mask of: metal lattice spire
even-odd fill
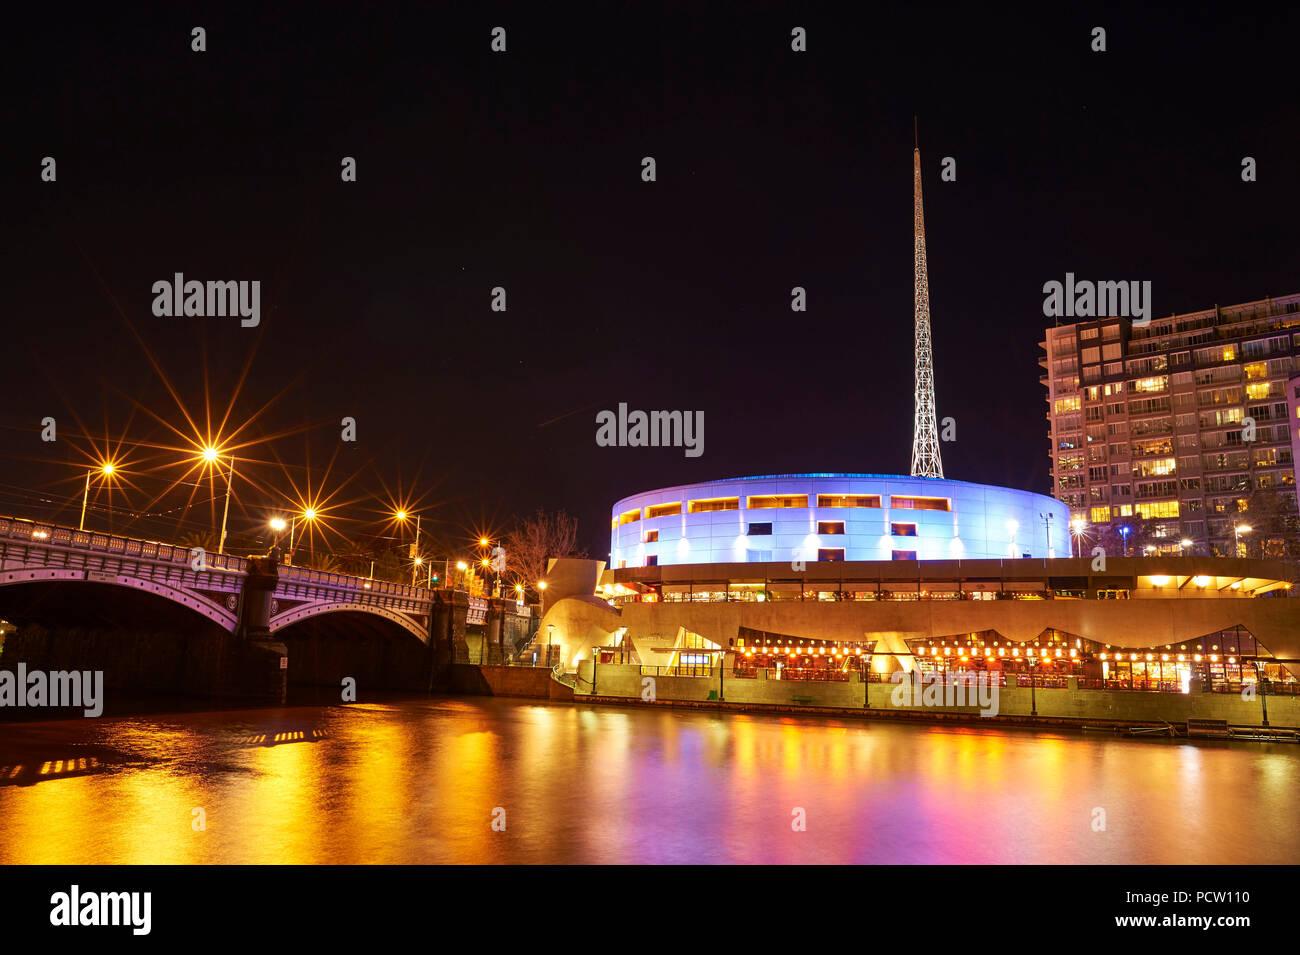
[[[927,266],[919,143],[914,149],[914,267],[915,393],[914,440],[912,452],[911,475],[943,478],[936,419]]]

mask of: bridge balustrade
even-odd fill
[[[187,568],[193,559],[190,547],[7,517],[0,517],[0,538],[50,545],[75,550],[97,552]],[[431,602],[432,594],[424,588],[331,572],[282,565],[277,569],[281,587],[286,589],[311,587],[353,593],[366,602],[395,607],[405,604]],[[208,553],[205,570],[244,574],[248,572],[248,560],[239,556]]]

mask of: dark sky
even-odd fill
[[[46,14],[11,22],[2,229],[6,299],[0,442],[0,510],[45,517],[29,490],[80,502],[78,432],[165,444],[165,433],[132,400],[179,424],[182,418],[130,329],[136,329],[189,408],[202,409],[205,365],[214,402],[224,406],[256,346],[234,417],[265,409],[252,434],[291,433],[242,452],[241,470],[267,488],[337,456],[331,478],[362,471],[343,493],[345,517],[367,518],[367,494],[417,481],[432,520],[504,531],[514,516],[541,507],[578,514],[583,546],[605,558],[609,509],[619,497],[658,486],[750,474],[816,470],[907,472],[912,415],[911,145],[914,113],[923,150],[938,414],[958,419],[958,441],[942,446],[947,477],[1047,491],[1047,442],[1038,354],[1044,282],[1065,277],[1151,280],[1157,316],[1300,291],[1300,121],[1294,68],[1297,21],[1262,5],[992,12],[984,5],[849,13],[809,4],[710,3],[667,7],[466,4],[231,12],[222,5]],[[153,317],[151,285],[179,271],[191,278],[261,280],[262,327],[244,330],[235,318]],[[596,447],[595,414],[618,405],[705,412],[705,451]],[[238,484],[232,531],[260,526],[270,500]],[[340,446],[340,418],[356,417],[360,440]],[[40,419],[59,420],[60,442],[39,441]],[[357,157],[358,182],[340,182],[340,157]],[[792,286],[808,288],[808,313],[790,312]],[[808,53],[790,51],[791,27],[808,29]],[[506,27],[508,52],[490,52],[490,29]],[[489,310],[491,288],[507,288],[508,312]],[[57,158],[57,183],[39,181],[44,155]],[[1107,53],[1090,52],[1092,27],[1107,28]],[[190,51],[191,27],[207,28],[207,52]],[[957,159],[957,182],[940,182],[941,157]],[[1241,182],[1241,157],[1257,159],[1258,182]],[[656,158],[658,182],[641,182],[641,157]],[[162,472],[139,479],[142,493],[165,485]]]

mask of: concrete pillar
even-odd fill
[[[221,688],[224,694],[278,703],[284,703],[287,683],[288,650],[282,642],[273,638],[269,627],[272,601],[278,578],[278,563],[271,557],[251,557],[241,596],[239,624],[226,654],[224,664],[225,673]]]
[[[504,611],[504,602],[494,598],[490,602],[485,625],[485,639],[488,651],[484,654],[486,663],[503,664],[505,660],[503,637]]]
[[[444,686],[451,666],[458,660],[464,662],[468,660],[468,650],[465,640],[466,619],[468,608],[468,598],[465,593],[451,590],[433,591],[434,602],[430,614],[429,669],[429,690]]]

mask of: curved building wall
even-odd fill
[[[1070,557],[1069,507],[1048,496],[1025,491],[945,479],[867,474],[805,474],[753,477],[690,484],[640,493],[618,501],[612,516],[611,567],[726,562],[845,560],[1020,558]],[[1050,539],[1043,514],[1051,514]]]

